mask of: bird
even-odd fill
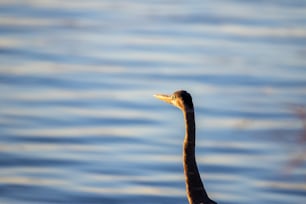
[[[199,173],[196,161],[195,154],[195,139],[196,135],[195,118],[195,113],[191,95],[187,91],[183,90],[179,90],[170,95],[162,94],[155,94],[154,97],[168,103],[173,105],[178,108],[183,112],[185,124],[185,134],[183,146],[183,162],[187,197],[189,204],[217,204],[216,202],[210,199],[205,189]]]

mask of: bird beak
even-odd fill
[[[157,97],[155,98],[159,99],[167,103],[172,104],[172,100],[171,95],[160,94],[156,94],[152,96]]]

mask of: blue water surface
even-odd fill
[[[183,117],[179,110],[155,99],[153,93],[170,93],[179,89],[186,89],[192,94],[196,109],[197,135],[196,157],[201,175],[210,197],[219,203],[251,203],[303,204],[306,199],[305,125],[306,105],[306,2],[302,0],[254,1],[227,0],[215,1],[142,1],[138,0],[118,1],[9,1],[0,3],[0,204],[47,204],[144,203],[148,204],[187,203],[181,154],[184,135]]]

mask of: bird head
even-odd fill
[[[179,90],[170,95],[162,94],[155,94],[154,96],[159,99],[163,101],[173,105],[178,108],[184,111],[193,111],[193,109],[194,109],[191,95],[186,91],[184,90]]]

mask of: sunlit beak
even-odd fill
[[[171,95],[160,94],[156,94],[152,96],[157,97],[155,98],[159,99],[167,103],[170,103],[171,105],[172,101]]]

